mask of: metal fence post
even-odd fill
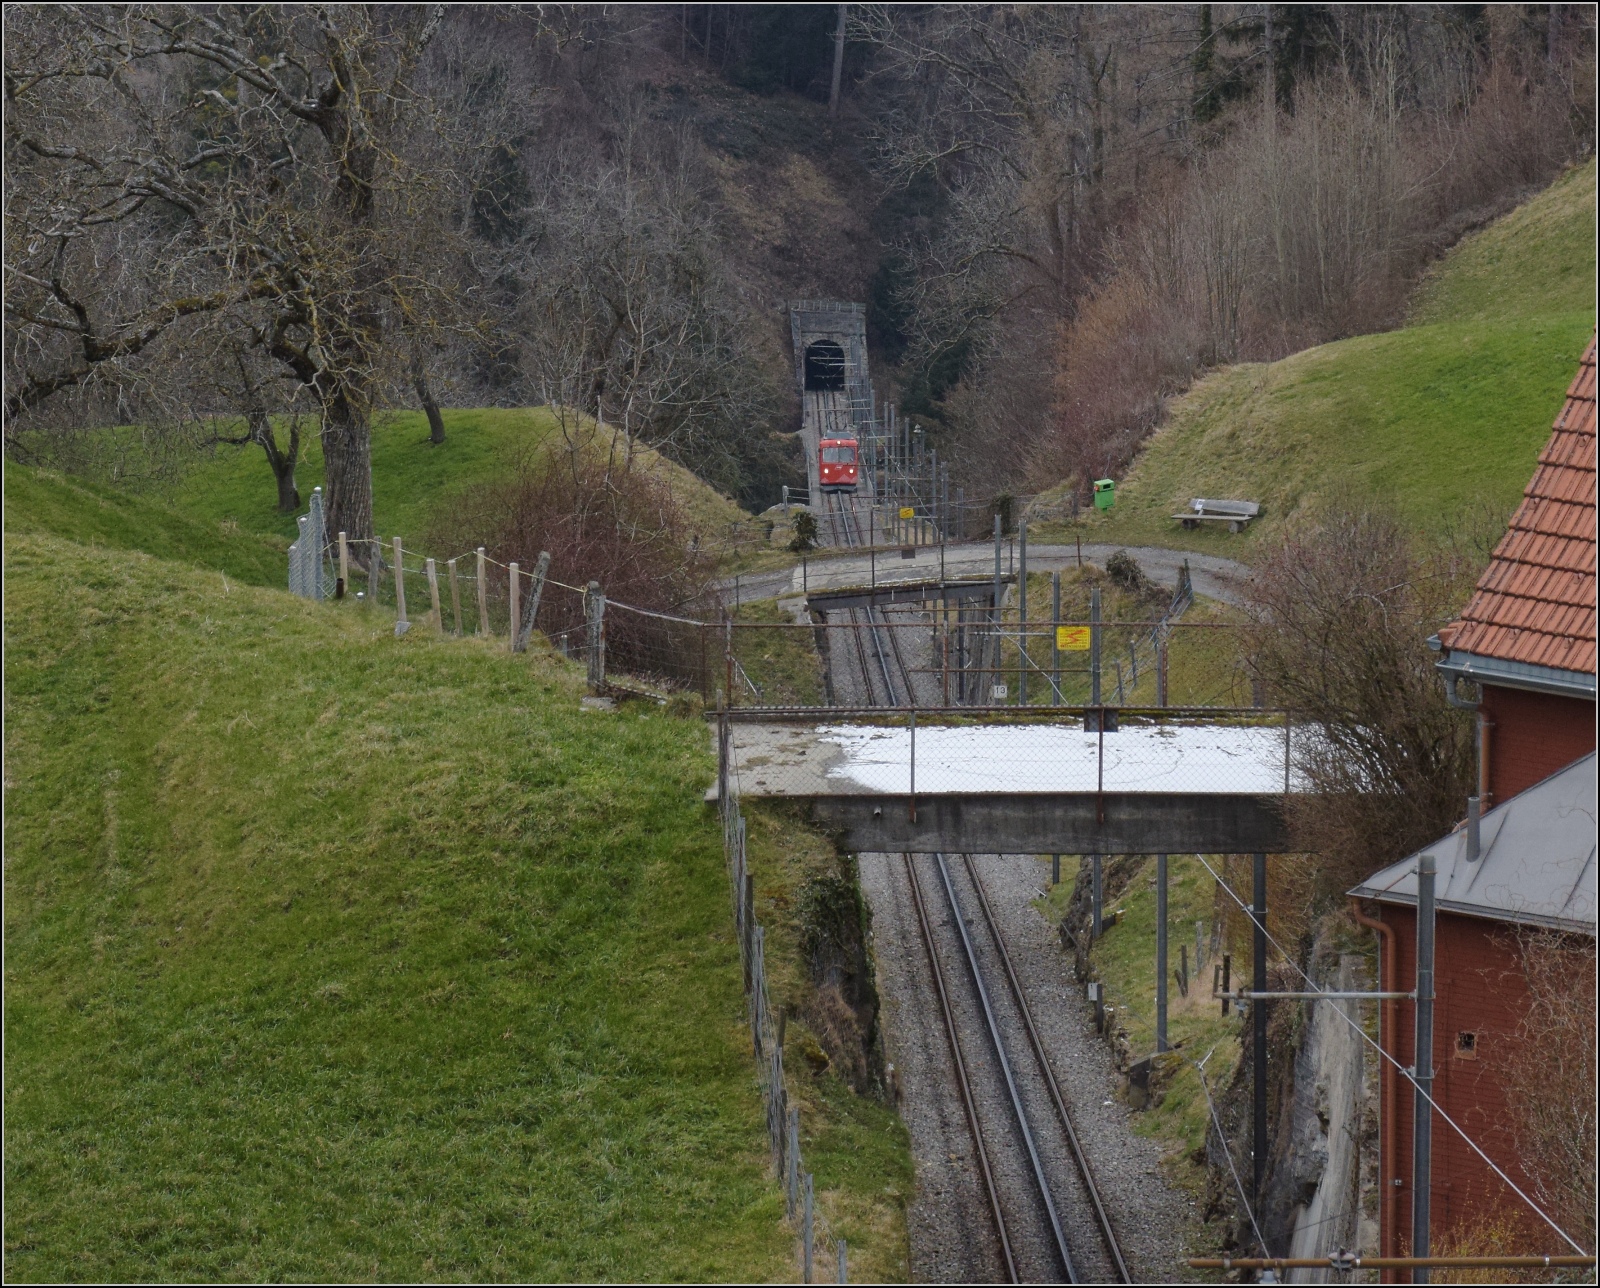
[[[1027,649],[1027,523],[1023,522],[1019,524],[1018,561],[1019,617],[1018,706],[1027,705],[1027,674],[1029,659]]]
[[[993,584],[993,611],[996,632],[1000,629],[1002,610],[1002,537],[1001,516],[997,513],[994,518],[994,561]]]
[[[291,594],[300,595],[300,566],[299,543],[291,543],[288,552],[288,589]],[[303,530],[304,520],[299,520]]]
[[[1061,622],[1061,584],[1060,569],[1052,571],[1052,683],[1056,705],[1061,705],[1063,701],[1061,689],[1059,634]]]
[[[746,870],[743,875],[743,890],[742,899],[743,915],[741,927],[741,946],[745,969],[745,985],[747,993],[753,991],[756,983],[754,954],[755,936],[753,909],[753,876]],[[742,841],[744,837],[743,821],[741,817],[740,836]]]
[[[788,1215],[791,1220],[795,1218],[799,1204],[799,1111],[797,1106],[789,1106],[787,1110],[786,1186]]]
[[[837,1283],[842,1284],[848,1283],[847,1258],[847,1248],[846,1241],[841,1238],[837,1244]]]
[[[1097,939],[1102,934],[1103,926],[1102,879],[1102,856],[1095,854],[1090,856],[1091,860],[1091,939]]]
[[[718,714],[718,798],[719,808],[726,812],[729,792],[729,769],[730,731],[728,715],[725,710]]]
[[[1155,1016],[1157,1053],[1168,1050],[1167,1029],[1168,1011],[1168,854],[1157,854],[1156,859],[1156,918],[1157,922]]]
[[[1101,605],[1099,587],[1091,589],[1090,602],[1090,672],[1091,688],[1090,705],[1097,708],[1101,706]],[[1096,718],[1098,723],[1103,724],[1103,713],[1097,713]]]
[[[343,599],[347,591],[348,585],[348,547],[347,536],[343,530],[337,533],[338,553],[338,566],[339,570],[335,591],[336,598]]]
[[[814,1252],[814,1187],[812,1174],[806,1173],[803,1179],[803,1203],[802,1226],[803,1258],[803,1282],[810,1284],[814,1282],[813,1258]]]
[[[367,600],[369,604],[376,604],[381,587],[382,557],[382,543],[375,538],[371,542],[371,551],[369,559]]]
[[[459,638],[462,634],[462,615],[457,560],[453,558],[447,561],[447,567],[453,613],[453,634]]]

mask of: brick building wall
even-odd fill
[[[1596,748],[1595,703],[1585,700],[1487,685],[1483,686],[1482,711],[1494,725],[1489,731],[1489,806],[1500,804]]]
[[[1523,1190],[1527,1188],[1511,1135],[1503,1079],[1507,1046],[1513,1042],[1528,997],[1517,954],[1514,926],[1440,912],[1436,920],[1436,987],[1433,1097],[1438,1104]],[[1436,1244],[1462,1223],[1513,1214],[1532,1214],[1454,1131],[1436,1116],[1433,1129],[1431,1226]],[[1413,1193],[1412,1158],[1414,1088],[1388,1065],[1384,1072],[1392,1087],[1385,1098],[1395,1111],[1395,1158],[1383,1157],[1380,1175],[1384,1186],[1399,1178],[1392,1210],[1396,1231],[1383,1231],[1383,1246],[1396,1252],[1409,1242]],[[1383,981],[1384,990],[1411,990],[1415,984],[1415,912],[1404,907],[1382,906],[1379,917],[1394,929],[1396,979]],[[1415,1007],[1403,999],[1393,1004],[1396,1032],[1384,1034],[1384,1047],[1406,1068],[1415,1064]],[[1549,1252],[1536,1226],[1523,1219],[1528,1254]],[[1461,1034],[1473,1034],[1470,1052],[1461,1050]]]

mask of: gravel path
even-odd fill
[[[1139,1282],[1167,1282],[1182,1277],[1183,1245],[1199,1220],[1191,1201],[1168,1186],[1158,1173],[1159,1148],[1131,1132],[1128,1112],[1114,1094],[1118,1079],[1106,1046],[1093,1032],[1091,1014],[1050,926],[1030,904],[1042,891],[1045,867],[1030,857],[985,856],[976,861],[987,896],[1132,1273]],[[903,1114],[910,1130],[919,1183],[908,1220],[913,1277],[923,1281],[992,1281],[1000,1271],[994,1228],[975,1165],[932,981],[900,855],[862,855],[860,883],[873,911],[873,934],[889,1059],[899,1071]],[[971,989],[964,964],[945,954],[948,915],[930,855],[917,860],[930,917],[947,924],[936,932],[985,1131],[1009,1118],[1009,1108],[992,1102],[1004,1094],[989,1047],[976,1044]],[[1084,1235],[1082,1203],[1064,1190],[1058,1202],[1081,1275],[1092,1280],[1104,1271],[1091,1236]],[[1021,1075],[1024,1063],[1002,1011],[1010,999],[1001,975],[984,962],[986,980],[1013,1066]],[[1012,1236],[1026,1278],[1048,1260],[1027,1242],[1036,1235]],[[991,1141],[1002,1198],[1017,1193],[1018,1181],[999,1163],[1001,1141]],[[1041,1129],[1040,1148],[1051,1176],[1067,1165]],[[958,860],[949,864],[958,899],[972,899]],[[963,904],[963,916],[976,924],[982,913]],[[1044,1112],[1028,1104],[1037,1129]]]

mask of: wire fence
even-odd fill
[[[1253,705],[1258,695],[1243,662],[1242,626],[1230,623],[1045,621],[1024,626],[1013,621],[997,624],[988,609],[932,604],[887,609],[826,610],[809,622],[751,622],[707,624],[705,648],[713,668],[726,650],[728,675],[710,678],[727,686],[733,707],[831,707],[841,705],[907,707],[1244,707]]]
[[[764,930],[755,917],[754,880],[749,868],[746,824],[739,807],[739,770],[732,753],[732,728],[725,714],[718,724],[718,798],[735,924],[743,968],[748,1020],[762,1094],[774,1170],[785,1191],[787,1216],[798,1236],[804,1283],[816,1282],[818,1248],[832,1246],[838,1283],[847,1282],[847,1250],[845,1240],[833,1234],[826,1218],[816,1207],[812,1173],[806,1171],[800,1145],[799,1108],[790,1103],[784,1068],[784,1050],[767,986]]]
[[[524,651],[537,630],[561,656],[586,663],[591,689],[635,690],[658,697],[691,691],[709,705],[737,708],[835,708],[841,705],[934,708],[1126,706],[1238,708],[1252,701],[1251,686],[1239,662],[1238,625],[1177,621],[1194,594],[1185,575],[1167,609],[1152,622],[1010,621],[994,610],[991,581],[973,582],[968,599],[930,587],[927,603],[897,603],[890,608],[838,608],[834,591],[817,597],[809,620],[772,622],[713,618],[712,600],[674,614],[609,599],[601,585],[563,582],[544,555],[530,568],[493,559],[482,547],[439,560],[407,548],[399,537],[352,540],[326,533],[321,489],[316,490],[289,553],[287,581],[292,592],[314,599],[345,598],[393,610],[397,636],[418,629],[442,635],[504,639],[513,651]]]

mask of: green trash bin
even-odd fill
[[[1114,504],[1115,483],[1111,478],[1096,480],[1093,484],[1093,500],[1095,508],[1108,511]]]

